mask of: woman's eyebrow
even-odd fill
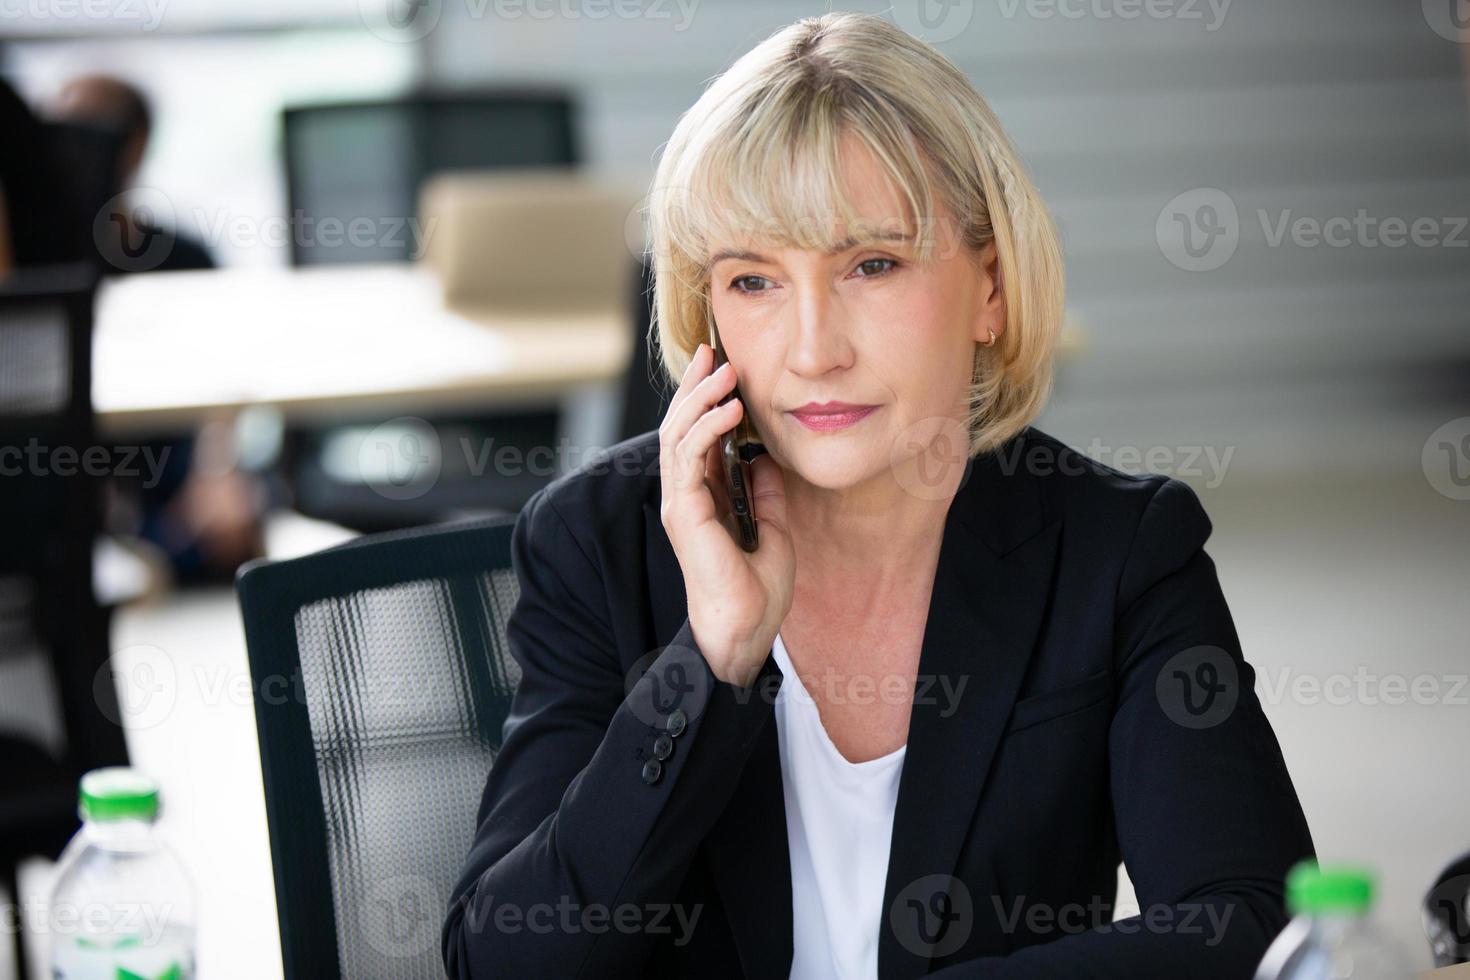
[[[856,237],[850,236],[826,251],[830,255],[837,255],[866,242],[877,241],[908,242],[911,236],[902,232],[886,232],[860,239]],[[723,249],[713,254],[707,265],[711,269],[724,260],[731,259],[772,264],[772,260],[756,252],[740,249]]]

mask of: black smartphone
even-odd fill
[[[754,552],[758,547],[758,533],[751,489],[750,464],[743,454],[754,443],[749,434],[755,430],[749,425],[749,406],[746,402],[740,422],[720,437],[720,450],[725,486],[737,525],[739,542],[745,552]],[[715,371],[728,360],[720,341],[717,327],[711,317],[710,324],[710,342],[714,357]],[[737,383],[734,389],[721,400],[721,405],[738,396],[744,402]]]

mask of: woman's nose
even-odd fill
[[[847,319],[841,306],[827,291],[820,288],[796,288],[797,297],[792,309],[791,337],[788,347],[788,369],[799,376],[818,377],[835,368],[848,366],[851,360],[851,348],[847,334]]]

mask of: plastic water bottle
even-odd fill
[[[79,810],[84,826],[63,851],[49,910],[53,980],[195,980],[195,906],[193,886],[176,854],[155,836],[154,825],[159,809],[158,784],[134,769],[113,766],[88,772],[80,781]]]
[[[1369,914],[1373,903],[1375,879],[1371,872],[1361,867],[1336,865],[1323,867],[1311,862],[1302,862],[1293,868],[1286,879],[1287,904],[1293,918],[1265,953],[1255,975],[1255,980],[1411,980],[1414,973],[1393,943],[1376,928]]]

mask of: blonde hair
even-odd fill
[[[934,220],[936,196],[960,222],[962,243],[976,251],[994,239],[1007,308],[1006,328],[992,347],[976,344],[969,403],[970,456],[998,446],[1034,420],[1050,395],[1053,354],[1063,315],[1064,282],[1059,243],[1051,218],[989,105],[957,68],[935,49],[875,15],[835,12],[799,20],[770,36],[712,82],[680,119],[661,157],[647,200],[651,261],[655,274],[651,335],[669,380],[681,378],[699,343],[709,341],[708,253],[713,240],[733,232],[759,230],[763,238],[791,247],[831,249],[836,241],[830,217],[840,217],[847,234],[868,241],[841,184],[838,148],[844,136],[855,135],[884,167],[910,209],[915,257],[923,263],[933,254],[922,224]]]

